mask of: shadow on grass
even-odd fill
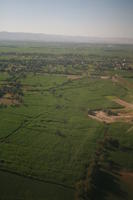
[[[99,170],[99,171],[96,177],[93,178],[93,180],[91,180],[91,186],[92,184],[91,192],[88,193],[88,196],[90,200],[103,200],[107,199],[108,195],[111,194],[116,196],[117,197],[121,198],[125,200],[127,199],[127,193],[123,191],[122,190],[120,187],[119,176],[117,176],[107,171],[103,170]]]

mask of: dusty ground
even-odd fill
[[[0,105],[17,105],[20,103],[9,93],[5,94],[1,99],[0,97]]]
[[[127,102],[118,98],[116,98],[112,100],[114,101],[118,104],[124,107],[126,108],[124,109],[129,109],[127,110],[133,109],[133,104]]]
[[[102,111],[94,111],[94,115],[90,114],[88,116],[99,121],[107,123],[111,123],[119,121],[129,122],[133,122],[133,104],[127,102],[118,98],[116,98],[112,100],[114,101],[118,104],[124,107],[124,108],[120,109],[116,109],[112,110],[114,109],[110,110],[113,112],[113,111],[117,112],[117,116],[115,115],[109,115],[105,112],[101,110]]]
[[[110,79],[110,77],[108,76],[101,76],[101,79],[107,80],[105,79]]]
[[[76,80],[82,78],[82,76],[80,75],[68,75],[67,78],[71,80]]]

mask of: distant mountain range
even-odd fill
[[[51,35],[39,33],[32,33],[14,32],[9,32],[3,31],[1,32],[0,33],[0,41],[29,41],[46,42],[66,42],[83,43],[102,43],[119,44],[133,44],[133,38],[104,38],[96,37],[78,36],[73,36],[55,35]]]

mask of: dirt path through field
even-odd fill
[[[133,104],[127,102],[118,98],[112,100],[114,101],[118,104],[125,107],[127,109],[133,109]]]

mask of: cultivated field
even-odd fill
[[[19,43],[0,42],[0,47],[0,183],[1,187],[0,192],[1,199],[69,200],[75,199],[79,200],[83,199],[83,195],[88,192],[92,195],[88,199],[93,197],[92,186],[90,180],[93,176],[96,185],[95,189],[101,200],[120,200],[124,199],[133,200],[132,184],[133,180],[133,77],[133,46],[127,45],[103,45],[61,44]],[[95,164],[98,170],[94,174],[94,168]],[[106,187],[107,183],[110,187]],[[99,181],[97,184],[97,177]]]

